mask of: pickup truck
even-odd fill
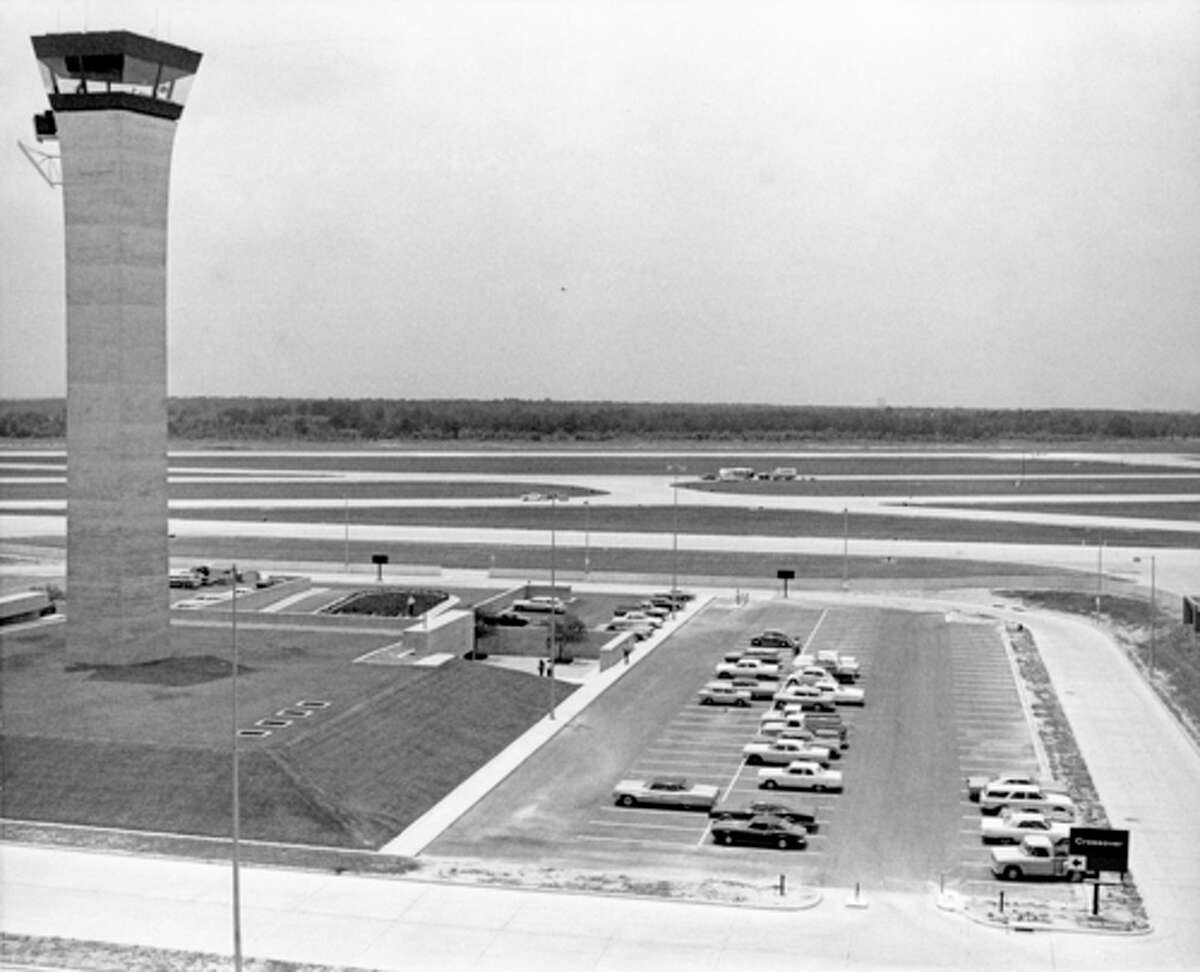
[[[1031,877],[1053,880],[1077,881],[1095,875],[1076,866],[1074,861],[1066,855],[1067,840],[1052,841],[1048,836],[1025,836],[1016,846],[1000,846],[991,849],[991,870],[996,877],[1005,880],[1018,880]]]

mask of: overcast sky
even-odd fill
[[[172,175],[169,274],[170,394],[527,398],[1200,410],[1200,3],[1106,2],[779,3],[588,0],[411,3],[374,0],[2,0],[0,13],[0,261],[0,396],[61,396],[65,391],[62,202],[17,152],[16,139],[32,143],[30,115],[47,106],[28,36],[43,32],[128,28],[204,53],[176,139]]]

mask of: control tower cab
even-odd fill
[[[53,119],[53,112],[124,110],[176,120],[180,117],[191,82],[199,66],[201,55],[188,49],[125,31],[107,31],[45,35],[31,38],[52,111],[36,117]],[[46,137],[42,124],[37,124],[38,138]]]

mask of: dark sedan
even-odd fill
[[[773,816],[795,825],[804,827],[809,833],[816,833],[819,827],[816,816],[815,810],[803,808],[777,800],[755,798],[737,803],[731,802],[723,802],[716,805],[710,810],[710,814],[714,819],[748,820],[760,816]]]
[[[747,820],[731,819],[720,819],[713,823],[711,830],[715,842],[728,845],[743,844],[777,848],[782,850],[803,849],[807,846],[807,836],[804,828],[772,815],[760,815]]]

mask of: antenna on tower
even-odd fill
[[[18,140],[17,144],[20,150],[42,178],[52,189],[62,185],[61,159],[59,155],[53,155],[29,146]]]

